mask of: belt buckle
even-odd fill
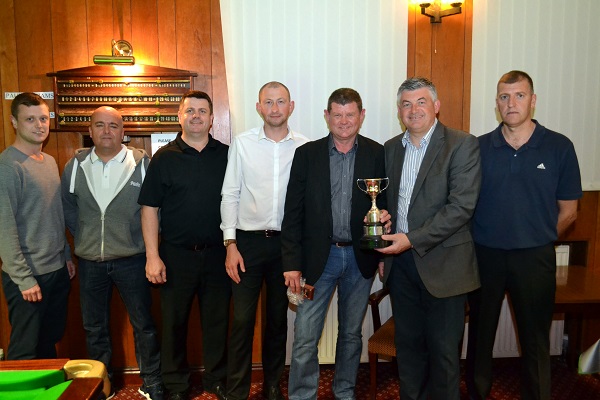
[[[271,230],[265,230],[264,233],[266,238],[270,238],[276,235],[272,234],[275,233]]]

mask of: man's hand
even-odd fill
[[[288,271],[283,273],[285,280],[285,285],[289,287],[293,293],[297,294],[301,294],[301,290],[300,279],[302,275],[301,271]]]
[[[380,218],[380,222],[384,224],[384,230],[387,235],[391,232],[392,221],[391,223],[391,215],[387,210],[383,209],[379,211],[381,212]]]
[[[29,289],[22,291],[21,291],[23,298],[25,301],[34,302],[40,302],[42,299],[42,294],[40,286],[37,283],[36,285]]]
[[[382,239],[385,240],[392,241],[392,244],[387,247],[374,249],[384,254],[392,255],[395,254],[399,254],[411,248],[412,246],[406,234],[402,233],[395,233],[397,234],[386,235],[382,235]]]
[[[236,284],[240,283],[241,279],[238,272],[238,264],[239,268],[242,272],[246,272],[243,259],[235,243],[227,245],[227,253],[225,262],[225,266],[227,273],[230,277]]]
[[[166,267],[163,262],[159,256],[153,256],[147,257],[146,268],[146,276],[149,281],[154,284],[162,284],[167,281],[166,276]]]
[[[72,262],[74,261],[66,261],[66,265],[68,270],[69,278],[72,279],[75,277],[76,273],[76,268],[74,263]]]

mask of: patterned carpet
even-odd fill
[[[552,358],[552,400],[600,400],[600,376],[579,375],[560,358]],[[510,400],[519,399],[519,364],[518,359],[496,359],[494,367],[495,381],[490,398],[494,400]],[[383,400],[398,399],[398,382],[394,368],[388,363],[380,363],[378,382],[378,389],[377,400]],[[334,399],[331,390],[331,384],[333,377],[333,366],[323,365],[321,371],[319,394],[319,399],[325,400]],[[358,400],[365,400],[369,398],[369,366],[365,364],[360,367],[358,377],[356,395]],[[137,392],[137,386],[127,386],[118,390],[114,400],[144,399]],[[191,393],[194,400],[207,399],[216,399],[214,395],[202,392],[202,387],[194,386]],[[251,389],[250,400],[262,400],[262,384],[253,384]],[[282,392],[287,396],[287,369],[282,384]],[[464,380],[461,384],[461,398],[466,400],[467,398]]]

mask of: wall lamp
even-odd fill
[[[117,40],[112,39],[111,44],[112,56],[104,55],[94,55],[93,60],[94,64],[101,65],[135,65],[135,59],[133,56],[133,49],[130,43],[124,40]]]
[[[423,15],[430,16],[430,23],[441,23],[443,17],[462,13],[461,5],[462,7],[462,2],[458,2],[450,3],[451,8],[449,8],[442,10],[441,0],[435,0],[433,4],[431,3],[420,3],[421,13]]]

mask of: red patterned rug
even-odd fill
[[[562,358],[552,358],[552,400],[600,400],[600,377],[596,375],[578,375],[576,371],[568,367]],[[494,374],[495,380],[490,398],[494,400],[510,400],[519,399],[519,359],[495,359]],[[399,399],[399,386],[396,372],[390,363],[380,363],[378,378],[378,387],[377,400],[384,400]],[[334,369],[332,365],[322,365],[319,386],[319,399],[326,400],[333,399],[331,384],[333,379]],[[356,393],[357,400],[365,400],[369,398],[369,384],[370,380],[368,365],[362,364],[359,370]],[[137,399],[143,399],[137,392],[137,386],[127,386],[118,390],[114,400]],[[203,393],[201,387],[193,386],[191,394],[191,398],[195,400],[204,399],[216,399],[214,395]],[[262,400],[262,384],[252,384],[249,400]],[[287,396],[287,368],[282,383],[282,392]],[[466,400],[467,398],[464,380],[461,384],[461,398]]]

